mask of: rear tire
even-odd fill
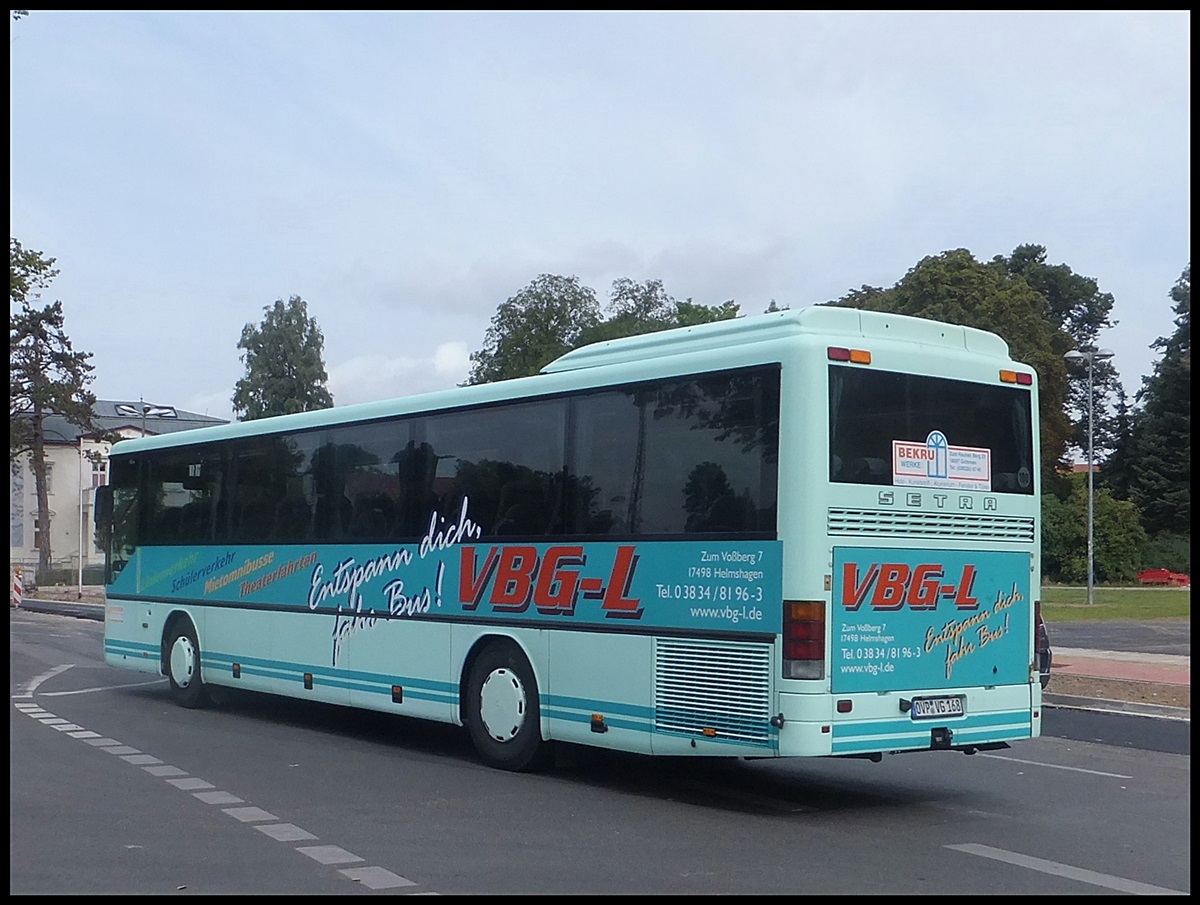
[[[553,748],[541,737],[539,695],[532,668],[519,648],[513,643],[495,643],[483,650],[472,665],[467,679],[465,720],[473,743],[482,759],[492,767],[518,772],[539,770],[549,765],[553,757]]]
[[[166,672],[170,683],[172,700],[185,708],[194,709],[205,706],[209,701],[208,692],[201,679],[201,652],[195,630],[189,619],[180,619],[173,625],[165,651]]]

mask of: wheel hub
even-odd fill
[[[181,636],[175,640],[171,650],[170,659],[171,676],[177,686],[185,688],[190,685],[195,670],[195,650],[189,638]]]
[[[518,677],[511,670],[500,668],[490,673],[484,681],[480,690],[480,717],[487,734],[497,741],[508,742],[517,736],[524,723],[526,712],[526,693]]]

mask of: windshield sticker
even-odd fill
[[[892,484],[964,490],[991,491],[991,451],[987,449],[950,445],[942,431],[931,431],[924,442],[892,440]]]

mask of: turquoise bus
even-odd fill
[[[215,685],[464,725],[483,762],[517,772],[546,766],[557,742],[657,755],[880,758],[888,752],[993,750],[1040,734],[1038,397],[1034,369],[1011,360],[1005,341],[985,331],[901,316],[816,306],[608,341],[570,351],[532,377],[120,442],[111,449],[110,483],[96,502],[107,552],[106,663],[166,677],[179,705],[201,707]]]

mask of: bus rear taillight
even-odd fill
[[[783,677],[793,679],[824,679],[825,645],[825,605],[823,601],[785,601],[783,608]]]

